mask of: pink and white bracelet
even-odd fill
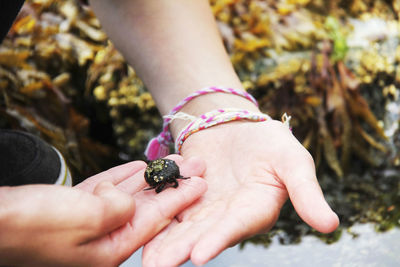
[[[208,87],[197,91],[191,94],[184,99],[175,106],[168,115],[164,116],[162,131],[158,136],[150,140],[147,146],[145,153],[147,159],[152,160],[163,157],[168,155],[169,151],[169,145],[173,143],[173,139],[169,130],[169,125],[181,108],[190,101],[195,98],[199,96],[211,93],[225,93],[232,94],[243,97],[254,103],[258,107],[257,101],[251,95],[244,91],[238,90],[232,88],[216,87]]]
[[[270,116],[262,113],[251,112],[246,110],[230,108],[223,109],[217,109],[210,112],[204,114],[194,120],[180,132],[175,142],[175,152],[180,154],[182,146],[185,140],[192,134],[205,129],[221,124],[233,121],[242,120],[247,120],[255,122],[260,122],[264,121],[271,120]]]
[[[256,100],[248,93],[230,88],[214,87],[208,87],[193,93],[184,99],[175,106],[168,115],[164,116],[163,129],[161,133],[150,141],[145,152],[147,159],[152,160],[167,156],[169,153],[169,145],[173,143],[173,139],[169,130],[169,124],[175,119],[189,119],[191,121],[179,134],[175,142],[175,149],[176,153],[181,153],[182,145],[189,136],[197,132],[211,127],[217,125],[233,121],[244,120],[259,122],[266,121],[271,119],[267,114],[232,108],[217,109],[197,117],[184,113],[179,111],[184,105],[196,97],[210,93],[228,93],[244,97],[258,106]],[[285,113],[282,117],[282,122],[290,129],[289,123],[291,118]]]

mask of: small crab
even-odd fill
[[[175,161],[167,159],[158,159],[150,162],[148,164],[144,174],[145,180],[150,187],[143,190],[150,190],[155,189],[156,193],[160,192],[164,189],[167,184],[171,184],[175,188],[179,186],[177,179],[188,179],[191,177],[183,177],[180,173],[179,168],[175,162]]]

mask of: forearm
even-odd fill
[[[15,264],[15,259],[19,256],[16,249],[21,243],[21,239],[18,232],[14,232],[13,225],[18,224],[19,215],[18,208],[14,205],[15,201],[15,195],[13,192],[13,187],[8,187],[4,186],[0,188],[0,266],[6,265],[10,265]]]
[[[173,0],[138,0],[134,1],[124,0],[115,1],[103,0],[91,1],[91,4],[103,27],[113,42],[138,73],[152,94],[161,113],[166,114],[182,99],[191,93],[201,88],[214,85],[242,89],[242,85],[235,72],[224,47],[207,0]],[[256,108],[252,103],[240,97],[223,94],[215,94],[200,97],[188,104],[183,110],[193,115],[198,115],[216,108],[237,107],[255,110]],[[180,125],[174,125],[173,132],[179,131]]]
[[[6,241],[5,236],[7,232],[7,227],[10,221],[10,218],[12,218],[11,213],[13,209],[12,204],[12,191],[11,193],[12,187],[0,186],[0,256],[1,254],[1,250],[3,246],[4,241]]]

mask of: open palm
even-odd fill
[[[325,201],[321,190],[316,179],[314,164],[311,156],[282,123],[274,121],[260,123],[246,122],[235,122],[211,128],[194,134],[185,143],[182,151],[183,157],[197,156],[206,160],[207,168],[205,175],[209,189],[196,203],[184,211],[164,230],[145,246],[143,260],[144,266],[177,265],[190,258],[194,264],[204,264],[223,250],[255,234],[268,231],[277,220],[281,207],[289,196],[296,210],[302,219],[317,230],[325,233],[333,231],[338,225],[338,218]]]

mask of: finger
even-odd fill
[[[117,189],[110,181],[104,181],[99,184],[95,188],[93,193],[101,198],[101,204],[97,207],[98,211],[98,218],[93,218],[95,221],[94,234],[91,240],[92,240],[105,235],[125,224],[132,218],[135,212],[135,202],[133,198],[129,195]]]
[[[163,230],[162,234],[155,237],[147,246],[146,252],[143,256],[143,266],[174,266],[187,260],[190,254],[192,246],[190,245],[179,247],[179,251],[175,251],[167,257],[161,257],[162,261],[158,261],[158,249],[166,247],[163,245],[165,242],[169,243],[170,237],[178,236],[183,239],[186,239],[186,232],[196,231],[195,227],[189,222],[181,224],[178,223],[170,217],[171,219],[164,222],[164,223],[168,223],[172,220],[174,224],[168,226],[167,230]],[[162,194],[165,194],[165,199],[160,199],[162,206],[160,208],[159,213],[166,213],[164,217],[178,214],[188,206],[177,208],[170,204],[173,203],[166,203],[167,200],[177,203],[181,202],[189,197],[191,197],[195,191],[193,192],[188,191],[186,196],[184,197],[174,194],[173,190],[167,190]],[[182,187],[190,183],[197,181],[201,182],[205,184],[205,180],[197,177],[193,177],[189,180],[183,180]],[[192,189],[199,188],[199,185],[194,184]],[[207,188],[203,188],[202,190],[203,194]],[[172,236],[170,233],[171,230]]]
[[[138,234],[137,238],[140,240],[150,240],[152,236],[160,231],[171,222],[173,218],[205,193],[207,189],[207,184],[205,180],[194,175],[190,180],[181,181],[178,188],[169,188],[158,194],[153,191],[144,191],[137,194],[137,211],[133,226],[143,230]]]
[[[190,254],[194,246],[201,236],[205,234],[210,229],[220,221],[224,219],[224,215],[227,211],[226,201],[215,201],[211,204],[206,206],[204,203],[199,203],[203,208],[195,210],[190,217],[188,217],[167,232],[162,240],[157,239],[157,245],[152,245],[147,251],[146,257],[142,263],[146,266],[176,266],[185,262],[190,256]]]
[[[109,181],[115,185],[130,177],[142,169],[146,168],[146,163],[142,161],[134,161],[115,167],[93,176],[87,179],[74,187],[90,192],[94,192],[93,191],[97,184],[103,181]]]
[[[198,157],[192,157],[185,159],[181,156],[176,154],[172,154],[165,157],[168,159],[174,160],[179,167],[180,171],[180,173],[184,176],[202,176],[204,173],[206,169],[206,164],[204,160]]]
[[[158,251],[158,250],[166,236],[168,235],[170,231],[176,227],[179,223],[176,219],[173,219],[169,225],[167,226],[153,238],[148,243],[147,242],[143,248],[142,255],[142,265],[145,266],[155,266],[153,260],[152,262],[152,257],[154,257],[155,253],[153,252]]]
[[[181,175],[185,177],[198,176],[202,177],[204,175],[206,168],[206,164],[204,160],[200,158],[196,157],[191,157],[187,159],[185,159],[179,163],[179,167],[180,169]]]
[[[204,220],[204,224],[200,224],[190,221],[186,221],[179,223],[175,223],[175,225],[169,228],[167,233],[163,233],[163,236],[159,237],[155,240],[151,240],[149,244],[145,246],[146,252],[142,259],[144,266],[178,266],[188,260],[191,252],[196,242],[199,238],[202,232],[200,228],[204,227],[209,228],[212,224],[217,222],[213,219],[209,220]]]
[[[234,245],[247,238],[256,234],[269,231],[275,223],[278,218],[280,210],[286,199],[286,195],[282,190],[259,188],[249,188],[248,190],[244,189],[242,197],[234,199],[230,204],[230,209],[226,210],[224,217],[206,231],[196,243],[192,250],[190,258],[195,265],[203,265],[227,248]]]
[[[177,155],[170,155],[165,158],[167,158],[175,161],[179,167],[181,175],[188,177],[195,176],[199,176],[203,175],[206,168],[205,162],[199,158],[194,157],[184,160],[181,156]],[[145,181],[144,176],[145,169],[142,169],[134,174],[134,175],[123,181],[118,184],[117,188],[124,192],[128,193],[132,195],[142,190],[148,186]]]
[[[191,204],[196,200],[206,191],[207,187],[206,182],[202,179],[198,177],[193,177],[192,179],[185,181],[177,189],[166,190],[157,195],[154,191],[147,191],[138,193],[136,197],[136,208],[135,215],[131,221],[105,237],[88,244],[92,249],[95,247],[97,251],[103,251],[106,256],[112,251],[113,257],[122,261],[128,257],[135,251],[147,243],[157,234],[174,220],[174,216]]]
[[[319,231],[323,233],[329,233],[333,231],[338,227],[339,223],[339,219],[335,212],[334,213],[324,198],[321,188],[318,183],[314,180],[303,180],[292,188],[288,189],[290,198],[296,211],[303,220],[312,227]]]
[[[131,195],[133,195],[138,192],[143,190],[147,185],[144,176],[145,169],[142,169],[136,173],[132,176],[124,180],[117,185],[117,188],[122,191]]]
[[[177,154],[171,154],[165,157],[165,158],[173,160],[178,164],[179,164],[184,160],[182,156]]]
[[[303,220],[312,227],[323,233],[328,233],[333,231],[339,226],[339,220],[337,215],[332,210],[325,199],[316,177],[314,163],[310,154],[305,151],[305,153],[294,154],[286,160],[285,171],[278,175],[284,182],[289,194],[290,199],[296,211]]]

